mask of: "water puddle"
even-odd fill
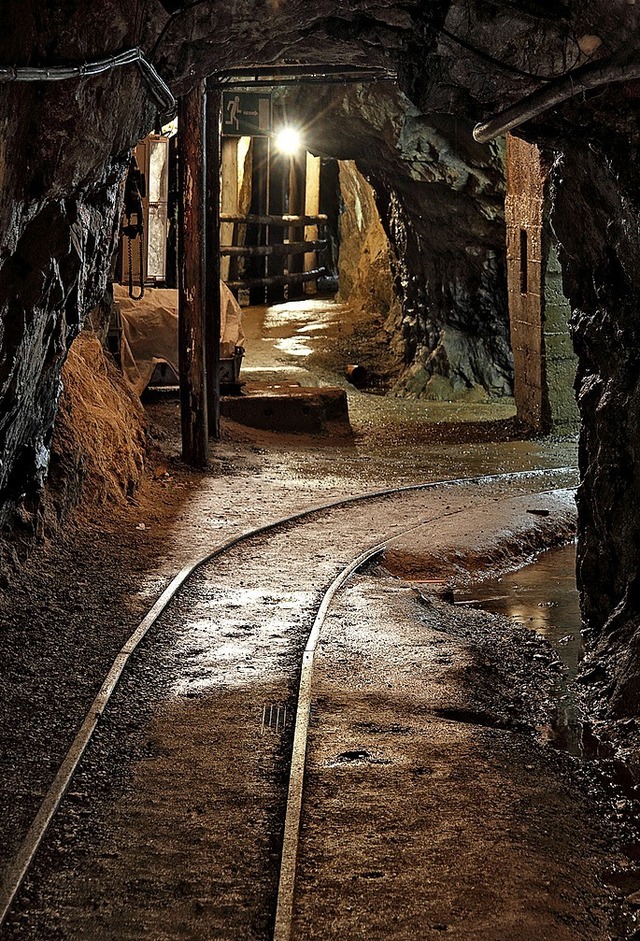
[[[487,611],[506,616],[544,636],[552,645],[564,667],[564,681],[558,685],[558,724],[556,745],[578,756],[582,755],[583,724],[571,686],[576,677],[583,650],[580,632],[581,624],[578,593],[575,582],[575,543],[544,552],[532,563],[512,573],[484,581],[476,586],[455,589],[455,603],[475,606]]]
[[[595,767],[611,803],[608,812],[616,817],[625,841],[622,861],[607,869],[602,879],[611,893],[614,906],[615,937],[639,938],[637,915],[640,904],[640,839],[637,828],[639,816],[638,784],[622,761],[617,759],[596,740],[581,714],[572,688],[583,654],[580,632],[581,624],[578,593],[575,583],[575,543],[542,553],[535,562],[515,572],[455,591],[455,601],[509,617],[525,627],[535,630],[550,642],[564,667],[564,676],[556,687],[557,717],[552,744],[581,759],[595,761]],[[625,895],[631,901],[631,910],[619,905]]]

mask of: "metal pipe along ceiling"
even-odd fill
[[[154,67],[139,48],[134,48],[117,55],[76,65],[54,66],[0,67],[0,83],[17,82],[48,82],[87,78],[104,73],[125,65],[136,64],[144,77],[151,95],[162,114],[175,112],[177,105],[174,95]],[[262,85],[290,84],[302,78],[310,84],[335,81],[356,82],[396,81],[396,74],[390,71],[368,67],[351,66],[353,67],[285,64],[280,66],[245,66],[214,74],[209,80],[210,86],[217,84]]]
[[[391,70],[367,66],[291,64],[263,66],[243,66],[214,73],[207,79],[209,87],[277,87],[298,83],[308,85],[315,84],[397,82],[397,73]]]
[[[507,108],[486,122],[477,124],[473,132],[474,139],[481,143],[487,143],[582,92],[588,91],[607,84],[634,80],[640,78],[640,62],[636,59],[623,64],[596,63],[566,75],[559,80],[537,90],[519,102]]]

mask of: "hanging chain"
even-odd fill
[[[134,284],[132,258],[132,244],[133,240],[130,236],[126,236],[128,244],[129,289],[129,297],[134,300],[140,300],[144,295],[143,256],[142,233],[140,233],[139,242],[139,273],[140,271],[139,292],[136,296],[134,292]]]

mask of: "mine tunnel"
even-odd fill
[[[1,773],[0,938],[140,941],[451,938],[460,941],[596,941],[639,937],[640,593],[640,390],[640,196],[638,185],[639,15],[635,0],[319,0],[314,5],[282,0],[104,0],[103,4],[6,0],[0,12],[0,524]]]

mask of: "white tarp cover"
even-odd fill
[[[157,363],[167,363],[178,377],[178,291],[174,289],[146,289],[142,300],[132,300],[128,295],[128,287],[114,283],[114,300],[120,312],[122,325],[121,360],[124,376],[138,395],[147,387]],[[226,285],[221,281],[221,331],[220,354],[221,358],[233,356],[235,347],[243,345],[244,339],[241,308]]]

